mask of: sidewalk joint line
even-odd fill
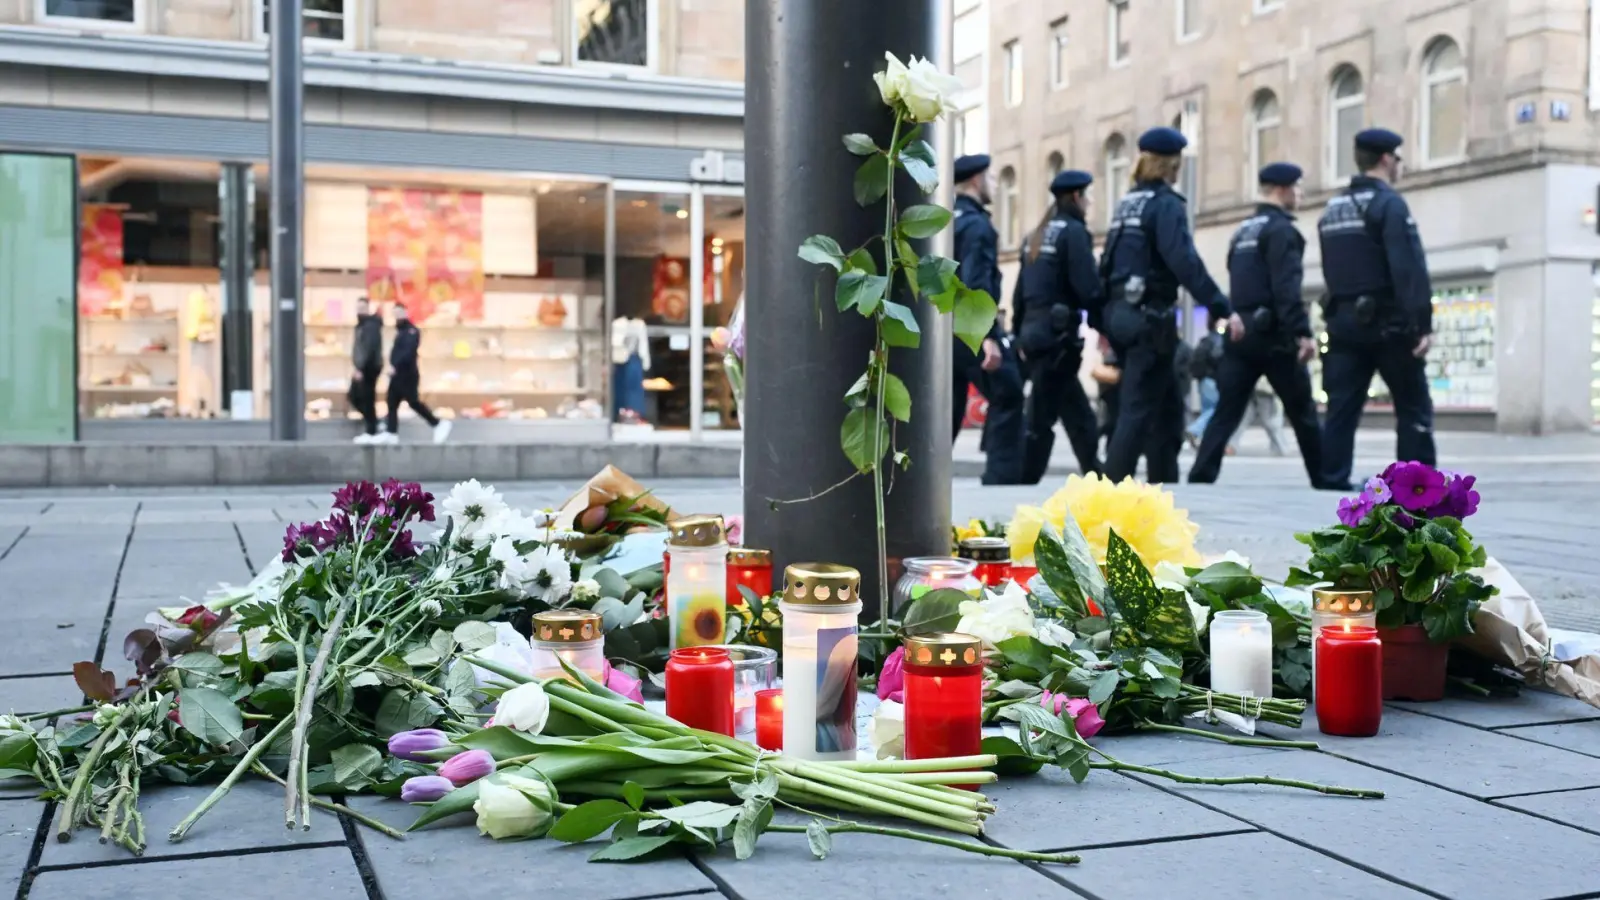
[[[702,859],[698,853],[687,851],[682,854],[700,873],[712,883],[716,891],[720,892],[728,900],[743,900],[742,896],[732,888],[730,884],[717,873]]]
[[[36,876],[45,844],[49,838],[57,804],[53,800],[44,802],[39,825],[35,834],[15,896],[16,900],[26,900]]]
[[[345,836],[345,844],[350,850],[352,858],[369,900],[385,900],[377,875],[372,865],[356,822],[342,814],[335,813]],[[342,795],[334,798],[334,802],[344,805],[348,803],[349,796]]]
[[[1556,794],[1571,793],[1600,789],[1600,785],[1593,785],[1589,786],[1554,789],[1503,795],[1485,798],[1487,802],[1493,803],[1503,800],[1552,795]]]
[[[1589,834],[1600,836],[1600,830],[1579,825],[1539,812],[1521,809],[1491,800],[1487,802],[1492,806],[1540,819]]]
[[[1571,724],[1577,724],[1600,721],[1600,714],[1580,718],[1544,721],[1521,724],[1497,726],[1492,726],[1485,729],[1498,733],[1503,733],[1523,728],[1544,727]]]
[[[21,541],[30,531],[32,525],[24,525],[19,533],[0,553],[0,560],[4,560],[9,554]]]
[[[1100,850],[1157,845],[1257,833],[1260,829],[1253,826],[1249,828],[1227,829],[1203,833],[1167,836],[1145,839],[1132,839],[1045,849],[1036,852],[1057,853],[1078,853]],[[1010,848],[985,834],[984,842],[1009,849],[1024,849],[1022,848]]]
[[[142,509],[143,502],[136,504],[114,578],[110,597],[104,619],[93,661],[97,668],[103,665],[105,649],[114,615],[121,577],[128,557],[136,530],[139,514]]]
[[[35,871],[39,873],[136,866],[164,862],[224,859],[273,853],[319,849],[342,848],[348,846],[342,841],[323,841],[255,847],[224,849],[208,851],[150,856],[126,856],[114,859],[85,861],[74,863],[37,866]]]

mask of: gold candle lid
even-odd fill
[[[672,520],[668,524],[669,533],[668,544],[674,547],[696,548],[713,547],[724,543],[724,521],[720,515],[691,515]]]
[[[907,663],[921,666],[950,667],[978,665],[981,661],[982,641],[977,637],[962,633],[950,632],[909,636],[904,639]]]
[[[981,536],[962,539],[959,544],[959,557],[980,562],[1010,562],[1010,544],[1005,538]]]
[[[733,547],[728,550],[728,563],[732,565],[745,566],[765,566],[770,567],[773,563],[771,550],[742,547]]]
[[[829,563],[796,563],[788,566],[785,571],[785,584],[783,598],[785,602],[802,605],[837,605],[857,602],[860,574],[855,568]]]
[[[532,617],[535,639],[545,642],[560,643],[573,643],[597,640],[603,636],[602,616],[592,611],[573,609],[555,609],[537,613]]]
[[[1351,615],[1372,614],[1376,612],[1374,594],[1370,591],[1326,589],[1315,589],[1313,593],[1313,612]]]

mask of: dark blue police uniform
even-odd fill
[[[1179,341],[1175,310],[1181,285],[1218,320],[1230,315],[1228,301],[1207,271],[1193,243],[1183,197],[1163,180],[1139,182],[1119,203],[1112,220],[1100,269],[1106,288],[1104,331],[1121,361],[1118,420],[1106,454],[1105,475],[1115,482],[1133,474],[1142,451],[1147,461],[1147,479],[1155,484],[1180,480],[1177,459],[1183,420],[1183,404],[1174,359]],[[1166,156],[1179,155],[1187,142],[1180,132],[1169,128],[1154,128],[1139,138],[1140,151]]]
[[[996,340],[1002,351],[1002,365],[993,373],[982,371],[980,357],[958,339],[953,341],[953,435],[959,435],[964,416],[969,384],[974,385],[989,403],[981,447],[986,451],[984,484],[1017,484],[1022,478],[1022,451],[1025,429],[1023,407],[1024,403],[1021,368],[997,317],[987,337]],[[994,299],[1000,298],[1001,278],[998,266],[998,234],[985,207],[970,196],[958,195],[955,200],[954,251],[958,276],[967,287],[988,292]],[[963,156],[955,164],[956,182],[964,181],[986,170],[990,161],[987,155]]]
[[[1189,478],[1190,483],[1214,483],[1228,444],[1252,402],[1256,382],[1264,376],[1284,405],[1286,417],[1293,429],[1309,479],[1314,486],[1321,481],[1321,437],[1308,366],[1299,362],[1297,340],[1313,336],[1302,294],[1304,239],[1293,224],[1293,215],[1275,204],[1261,203],[1254,216],[1244,221],[1231,241],[1228,258],[1231,304],[1246,326],[1242,340],[1226,342],[1215,376],[1219,395],[1218,404],[1202,438]],[[1265,166],[1258,177],[1261,184],[1291,187],[1301,179],[1302,169],[1286,162]]]
[[[1052,215],[1031,239],[1040,242],[1036,250],[1025,244],[1022,253],[1023,264],[1014,293],[1016,340],[1027,360],[1027,372],[1034,385],[1028,401],[1027,432],[1023,469],[1023,483],[1036,484],[1044,477],[1053,448],[1055,423],[1062,422],[1082,473],[1100,471],[1098,421],[1079,377],[1083,345],[1079,327],[1087,314],[1091,327],[1098,327],[1103,295],[1090,235],[1080,208],[1062,201],[1067,193],[1089,187],[1093,177],[1085,172],[1070,170],[1058,174],[1050,187],[1057,200]]]
[[[1328,399],[1323,434],[1321,487],[1349,490],[1355,437],[1374,372],[1381,375],[1393,399],[1397,433],[1397,459],[1436,464],[1432,403],[1423,360],[1413,354],[1421,338],[1432,333],[1432,293],[1420,236],[1405,200],[1382,180],[1360,175],[1353,177],[1347,190],[1331,198],[1318,226],[1327,294],[1323,304],[1329,343],[1323,359],[1323,385]],[[1356,135],[1356,147],[1375,152],[1392,153],[1403,141],[1396,133],[1373,128]]]

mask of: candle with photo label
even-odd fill
[[[786,571],[785,590],[780,606],[783,616],[784,754],[804,760],[848,760],[856,757],[857,649],[857,618],[862,608],[858,595],[860,575],[854,568],[828,563],[803,563],[789,566]]]

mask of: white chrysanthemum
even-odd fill
[[[493,487],[481,484],[475,479],[470,479],[454,486],[440,505],[445,514],[455,521],[459,534],[473,534],[486,522],[504,512],[507,507],[501,495]]]
[[[455,568],[453,564],[447,562],[440,565],[434,569],[430,576],[431,580],[437,583],[445,583],[450,581],[455,575]]]
[[[96,710],[93,715],[92,724],[99,728],[103,729],[111,725],[116,719],[119,713],[118,707],[111,704],[102,704]]]
[[[572,598],[576,601],[591,601],[596,599],[600,596],[601,588],[597,580],[585,578],[577,581],[572,587]]]
[[[508,565],[514,560],[518,559],[519,555],[512,538],[508,536],[501,535],[494,538],[489,545],[489,559]]]
[[[526,560],[533,572],[528,588],[531,594],[542,598],[547,602],[553,602],[566,597],[573,585],[571,562],[559,547],[539,547],[527,555]]]
[[[419,611],[424,615],[430,618],[437,618],[443,615],[443,608],[441,602],[434,598],[427,598],[419,603]]]
[[[534,523],[535,527],[544,528],[548,527],[554,523],[557,513],[552,510],[546,509],[544,510],[537,510],[529,514],[528,518]]]
[[[0,715],[0,734],[9,734],[17,732],[32,732],[33,730],[26,722],[19,717],[11,714]]]

